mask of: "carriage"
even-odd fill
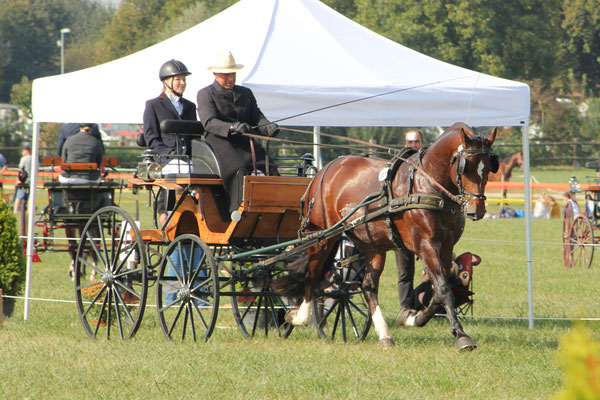
[[[464,124],[454,124],[429,150],[414,154],[401,152],[394,155],[393,161],[363,157],[339,158],[317,173],[313,180],[304,176],[244,176],[242,203],[231,215],[224,209],[225,195],[214,152],[204,140],[192,140],[191,158],[174,155],[175,166],[156,163],[149,152],[131,183],[138,189],[146,189],[154,201],[153,229],[144,228],[120,207],[103,207],[91,216],[82,232],[75,264],[75,286],[78,314],[89,337],[110,336],[114,329],[123,340],[133,337],[140,326],[152,287],[160,326],[169,340],[207,340],[213,333],[222,301],[228,299],[238,328],[246,338],[261,334],[288,337],[296,325],[313,323],[321,337],[351,341],[363,341],[373,323],[383,347],[394,345],[377,301],[377,288],[386,251],[400,247],[403,236],[426,265],[435,290],[430,305],[413,319],[414,326],[424,326],[439,310],[446,310],[458,349],[472,349],[476,346],[457,320],[454,300],[443,270],[452,266],[452,249],[463,229],[466,216],[474,220],[481,219],[485,213],[485,185],[488,172],[498,169],[498,157],[490,150],[497,131],[483,137]],[[326,203],[321,191],[332,184],[340,189],[326,192],[335,196],[349,192],[353,198],[342,206]],[[170,214],[164,223],[158,224],[156,201],[162,190],[176,195],[166,195]],[[177,127],[193,126],[193,122],[162,121],[162,132],[178,133]],[[415,240],[433,245],[444,253],[425,253],[415,247]],[[85,266],[94,269],[101,278],[91,283],[83,280]],[[411,235],[420,230],[415,227],[426,225],[431,234],[417,238]],[[348,235],[360,250],[345,249],[344,233]],[[86,260],[85,253],[93,253],[99,261],[97,266]],[[343,170],[354,183],[344,178],[331,181],[330,176],[340,176]],[[339,210],[344,213],[330,218],[323,214]],[[398,185],[406,180],[410,185]]]
[[[594,177],[588,176],[586,189],[582,191],[576,178],[572,177],[569,183],[570,186],[569,191],[574,195],[577,193],[583,192],[585,196],[585,208],[578,214],[574,209],[572,202],[567,202],[565,206],[563,221],[563,262],[565,267],[570,268],[590,268],[592,264],[595,249],[600,243],[600,177]]]
[[[178,169],[169,171],[152,161],[152,154],[147,151],[131,183],[135,190],[146,190],[154,200],[153,228],[147,229],[120,207],[113,206],[103,207],[92,214],[82,232],[75,265],[76,300],[81,321],[86,332],[91,338],[116,335],[124,340],[133,337],[140,326],[149,297],[155,303],[162,332],[170,340],[207,340],[213,333],[220,309],[231,308],[237,326],[245,338],[261,334],[287,338],[294,328],[284,320],[285,314],[297,304],[271,290],[271,284],[285,273],[284,263],[289,262],[302,247],[297,235],[300,224],[300,201],[314,172],[310,156],[303,156],[298,167],[293,169],[294,176],[244,176],[243,200],[238,210],[230,214],[226,208],[225,194],[214,154],[209,145],[201,139],[193,139],[192,144],[192,157],[184,162],[193,165],[192,173]],[[362,297],[360,269],[352,268],[360,255],[341,250],[331,273],[326,278],[314,304],[318,320],[316,324],[319,335],[346,340],[363,340],[370,325],[369,313]],[[162,227],[157,219],[156,204],[160,191],[167,191],[170,215]],[[92,283],[83,278],[85,266],[97,270],[99,279]],[[83,254],[93,251],[99,261],[97,266],[92,265]]]
[[[114,169],[118,164],[118,159],[114,157],[104,157],[100,167],[94,163],[64,163],[61,157],[44,157],[41,164],[49,169],[51,179],[43,183],[43,187],[47,190],[48,203],[36,220],[36,226],[41,228],[42,237],[36,244],[36,251],[69,251],[69,245],[74,256],[75,252],[72,244],[55,243],[56,231],[65,229],[65,233],[83,226],[94,212],[103,207],[115,205],[115,190],[124,187],[120,182],[104,179],[96,183],[62,183],[56,177],[58,169],[74,171],[89,171],[107,168]]]

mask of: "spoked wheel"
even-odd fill
[[[371,316],[368,305],[361,286],[364,275],[364,266],[359,253],[355,252],[353,247],[342,260],[337,261],[318,288],[312,301],[313,313],[316,323],[317,331],[320,337],[329,340],[338,340],[359,342],[365,340],[371,325]]]
[[[572,225],[574,216],[572,207],[570,203],[567,203],[565,207],[563,219],[563,235],[562,239],[563,265],[568,268],[569,267],[573,267],[571,254],[572,254],[571,242],[570,238],[571,230]]]
[[[157,305],[159,321],[164,334],[169,340],[179,339],[183,342],[186,338],[195,342],[199,340],[207,340],[213,332],[217,319],[219,303],[218,270],[210,249],[201,239],[194,235],[185,234],[175,238],[166,249],[160,265],[157,284]]]
[[[121,339],[128,339],[134,336],[142,321],[147,295],[147,275],[145,250],[139,229],[131,217],[119,207],[109,206],[99,210],[92,215],[83,229],[75,261],[75,279],[76,301],[81,322],[88,335],[92,338],[103,336],[110,338],[112,331],[116,329]],[[96,272],[97,279],[92,282],[85,282],[85,271],[86,267]]]
[[[568,238],[569,242],[567,246],[569,258],[569,266],[572,267],[587,268],[591,267],[594,251],[594,235],[592,226],[588,218],[582,214],[575,217],[575,218],[571,226]]]
[[[282,338],[287,338],[291,333],[294,327],[285,321],[285,314],[293,308],[286,299],[270,289],[271,282],[279,277],[283,272],[281,268],[260,267],[250,266],[248,262],[243,268],[235,264],[232,275],[240,278],[232,280],[231,291],[237,293],[232,296],[232,308],[237,325],[244,337],[251,338],[261,334],[265,336],[272,334]]]

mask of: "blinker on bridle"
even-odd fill
[[[464,189],[462,182],[462,176],[466,168],[467,162],[467,158],[482,155],[488,156],[492,165],[491,171],[495,173],[494,168],[497,172],[498,156],[492,150],[490,146],[486,145],[485,139],[481,136],[477,136],[481,142],[481,148],[477,149],[464,149],[461,144],[450,160],[450,166],[456,162],[456,172],[457,176],[456,180],[456,184],[459,190],[459,196],[464,197],[466,195],[472,198],[485,200],[488,198],[482,193],[473,193]]]

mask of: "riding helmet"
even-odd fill
[[[186,76],[191,74],[186,67],[182,62],[172,59],[163,64],[160,69],[159,73],[159,77],[161,81],[165,80],[166,78],[178,75],[186,75]]]

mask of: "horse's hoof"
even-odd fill
[[[393,339],[391,337],[387,337],[387,338],[380,339],[379,344],[383,349],[387,349],[395,347]]]
[[[468,336],[462,336],[457,338],[456,343],[458,350],[465,351],[471,351],[477,348],[477,346],[473,340]]]
[[[285,322],[286,322],[293,325],[293,320],[294,318],[297,314],[297,310],[289,310],[285,315]]]
[[[415,326],[415,321],[417,313],[416,310],[409,309],[405,308],[403,308],[399,313],[397,316],[395,321],[397,325],[402,326]]]

